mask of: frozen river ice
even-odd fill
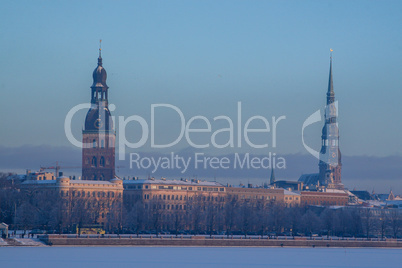
[[[402,256],[402,249],[345,248],[262,248],[192,247],[0,247],[0,267],[30,267],[39,268],[46,267],[67,268],[114,267],[329,267],[333,268],[338,267],[400,267]]]

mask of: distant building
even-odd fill
[[[343,189],[343,185],[341,181],[341,170],[342,166],[341,159],[341,153],[339,147],[339,132],[337,122],[337,108],[335,104],[335,95],[333,87],[332,66],[332,55],[330,61],[329,82],[327,96],[327,104],[325,112],[325,124],[322,131],[322,145],[320,153],[319,172],[319,180],[321,185],[331,188]]]
[[[303,182],[297,181],[285,181],[281,180],[275,182],[274,185],[275,188],[281,188],[286,189],[292,191],[299,191],[303,190]]]
[[[281,203],[288,207],[296,206],[300,206],[300,198],[299,194],[295,193],[282,189],[277,188],[269,189],[259,188],[227,187],[226,190],[228,196],[228,200],[236,200],[246,202],[261,201],[268,202],[272,202],[270,203],[276,202]]]
[[[307,191],[303,191],[300,193],[301,199],[301,205],[309,205],[330,206],[345,206],[347,205],[349,200],[349,196],[347,193],[343,192],[325,192]]]
[[[41,170],[37,172],[32,172],[29,170],[28,169],[26,175],[24,179],[27,180],[55,180],[55,174],[52,172],[46,172],[42,170]]]
[[[303,184],[302,182],[294,181],[279,180],[279,181],[276,180],[274,172],[274,169],[272,169],[271,173],[270,182],[270,186],[277,188],[282,188],[291,191],[301,191],[303,188]]]
[[[93,83],[91,87],[91,107],[86,116],[83,134],[82,165],[82,181],[60,176],[56,179],[55,174],[42,171],[36,172],[28,172],[20,181],[21,191],[32,197],[34,204],[44,210],[51,210],[57,206],[62,214],[58,215],[61,227],[72,226],[72,224],[95,223],[110,229],[119,227],[121,223],[123,194],[123,182],[115,174],[115,133],[113,129],[113,123],[108,106],[108,87],[106,83],[106,72],[102,65],[102,58],[99,50],[98,64],[93,73]]]
[[[67,177],[60,177],[55,180],[26,180],[20,184],[21,191],[32,198],[42,209],[51,211],[55,208],[59,208],[61,213],[59,220],[62,227],[67,227],[72,219],[74,223],[95,223],[103,225],[108,228],[116,228],[121,221],[122,198],[123,192],[122,180],[116,179],[109,181],[72,180]]]
[[[319,163],[319,174],[312,174],[304,175],[299,178],[299,181],[304,183],[307,187],[322,186],[335,189],[343,189],[344,187],[341,180],[341,170],[342,166],[341,157],[341,153],[339,147],[339,132],[337,122],[337,109],[335,101],[335,95],[333,87],[332,60],[332,54],[330,60],[329,81],[328,86],[325,116],[325,123],[322,132],[322,139]]]
[[[86,116],[85,123],[85,127],[83,131],[83,142],[84,146],[82,152],[82,178],[85,180],[93,180],[108,181],[114,179],[115,175],[115,133],[113,129],[113,121],[108,106],[108,87],[106,83],[107,74],[102,65],[101,51],[99,51],[98,65],[93,72],[93,84],[91,87],[91,107]]]
[[[354,190],[350,192],[353,194],[361,200],[367,201],[368,200],[375,200],[375,199],[372,194],[371,195],[368,191],[360,190],[362,191]]]

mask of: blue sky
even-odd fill
[[[301,143],[301,128],[304,120],[315,111],[324,107],[328,80],[329,48],[333,48],[334,87],[339,106],[339,124],[341,136],[341,151],[348,156],[400,156],[402,151],[401,133],[402,129],[401,89],[402,29],[402,3],[398,1],[2,1],[0,5],[0,110],[1,114],[0,146],[14,147],[33,145],[71,146],[65,136],[63,127],[66,114],[75,104],[88,102],[93,70],[97,62],[99,39],[103,39],[102,52],[104,66],[108,73],[109,99],[117,108],[113,115],[129,116],[136,114],[149,120],[151,103],[168,103],[179,107],[187,118],[197,115],[202,115],[212,120],[214,116],[225,115],[235,118],[237,102],[242,102],[244,118],[256,115],[267,117],[286,115],[286,119],[278,130],[278,147],[274,150],[281,154],[307,153]],[[168,140],[175,136],[174,114],[162,113],[158,119],[160,138]],[[318,123],[306,130],[305,138],[312,147],[319,149],[322,124]],[[74,133],[80,138],[85,112],[74,117]],[[268,136],[256,135],[255,140],[263,142]],[[184,150],[188,145],[184,142],[174,150]],[[128,130],[135,140],[137,129]],[[231,151],[248,151],[248,147]],[[228,153],[211,149],[211,153]],[[146,145],[142,151],[151,151]],[[223,127],[218,124],[213,128]]]

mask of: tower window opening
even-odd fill
[[[101,140],[101,148],[104,148],[104,140]]]
[[[92,160],[92,166],[95,167],[97,166],[97,161],[96,157],[93,157]]]
[[[105,160],[103,156],[100,158],[100,166],[104,167],[105,165]]]
[[[97,146],[96,140],[94,138],[93,143],[93,148],[96,148]]]

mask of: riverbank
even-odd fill
[[[29,238],[10,238],[4,239],[0,238],[0,247],[5,247],[9,246],[13,247],[26,246],[47,246],[47,244],[43,241],[39,239]]]
[[[328,247],[361,248],[402,248],[402,241],[393,239],[381,241],[369,241],[365,240],[361,241],[353,240],[335,240],[331,239],[325,240],[319,240],[303,238],[278,239],[238,238],[230,238],[222,237],[218,238],[201,236],[194,236],[185,238],[172,236],[168,237],[150,237],[146,238],[131,236],[104,237],[100,236],[96,237],[90,236],[73,237],[60,235],[45,235],[38,238],[44,243],[51,246],[166,246],[199,247]]]

